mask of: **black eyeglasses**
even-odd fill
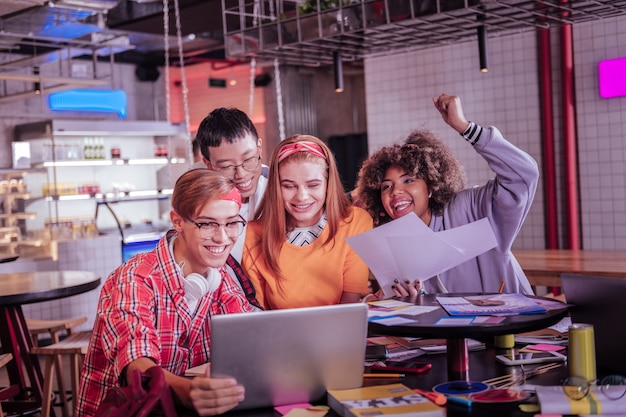
[[[581,400],[587,396],[592,386],[599,383],[600,391],[608,398],[612,400],[620,400],[626,393],[626,378],[620,375],[609,375],[600,380],[596,380],[588,381],[584,378],[575,376],[566,378],[563,383],[563,390],[568,397],[574,400]]]
[[[230,178],[234,177],[235,174],[238,167],[242,167],[245,171],[251,172],[255,171],[259,166],[261,161],[261,157],[262,156],[259,155],[246,159],[240,164],[236,165],[230,165],[222,167],[218,167],[219,172],[226,176]]]
[[[195,225],[198,229],[201,237],[205,238],[209,238],[213,236],[218,232],[222,226],[228,237],[232,238],[237,237],[242,233],[247,223],[240,215],[238,220],[225,223],[209,222],[197,222],[191,219],[186,218],[186,220]]]

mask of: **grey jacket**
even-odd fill
[[[497,176],[482,186],[463,190],[445,207],[443,215],[433,216],[429,227],[436,232],[457,227],[487,217],[498,241],[498,246],[439,275],[440,279],[449,292],[497,292],[502,279],[505,283],[504,292],[516,292],[532,294],[532,289],[525,274],[511,251],[511,247],[529,211],[535,195],[539,177],[537,162],[529,155],[507,141],[496,127],[484,128],[478,142],[472,147],[485,159]]]

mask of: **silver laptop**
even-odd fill
[[[569,309],[573,323],[588,323],[594,326],[596,361],[597,369],[604,373],[617,373],[626,375],[626,361],[623,356],[626,351],[626,323],[624,319],[626,315],[626,280],[622,279],[574,274],[561,274],[562,288],[568,303],[575,305]]]
[[[211,317],[211,373],[212,377],[231,376],[245,387],[245,399],[235,410],[275,406],[320,400],[328,389],[346,389],[360,387],[363,381],[364,360],[367,332],[367,305],[360,303],[349,304],[256,312],[252,313],[217,315]]]

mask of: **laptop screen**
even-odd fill
[[[360,387],[362,383],[367,332],[367,305],[361,303],[267,311],[248,313],[211,316],[211,376],[232,376],[245,387],[245,399],[236,409],[256,408],[315,401],[321,399],[328,389],[346,389]]]

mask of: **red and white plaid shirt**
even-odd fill
[[[240,288],[224,268],[220,269],[222,283],[216,292],[207,294],[199,300],[195,313],[190,311],[185,298],[183,276],[178,270],[167,244],[175,232],[171,231],[159,241],[154,251],[136,255],[110,274],[101,291],[94,328],[83,367],[74,417],[92,417],[109,388],[119,385],[122,372],[134,360],[144,357],[152,359],[157,365],[177,375],[183,375],[186,369],[208,362],[210,346],[210,315],[247,312],[252,310]]]

